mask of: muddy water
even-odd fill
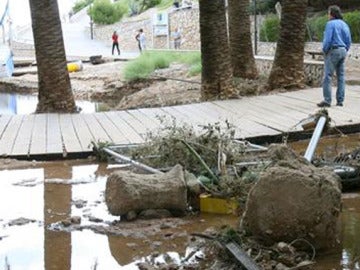
[[[200,232],[212,227],[218,228],[223,225],[236,226],[239,218],[234,216],[224,216],[205,214],[183,219],[177,222],[165,224],[160,229],[147,221],[140,226],[137,222],[125,223],[123,235],[107,235],[93,230],[91,226],[107,226],[120,218],[108,214],[104,201],[104,192],[107,175],[117,168],[110,165],[93,163],[88,160],[76,161],[49,162],[42,166],[27,169],[5,170],[0,172],[0,269],[40,270],[45,269],[63,270],[94,269],[139,269],[135,264],[142,261],[171,262],[179,263],[195,251],[189,233]],[[326,254],[317,254],[317,264],[315,269],[323,270],[336,269],[360,269],[360,190],[343,193],[343,209],[341,217],[342,234],[340,247]],[[347,152],[358,146],[359,136],[335,138],[321,141],[319,147],[328,156],[334,156],[334,152]],[[81,217],[82,230],[59,229],[59,222],[75,216]],[[291,145],[297,152],[304,152],[308,142],[299,142]],[[202,256],[197,251],[196,256]]]
[[[0,114],[14,115],[17,114],[30,114],[35,112],[38,101],[37,95],[24,95],[9,93],[0,93]],[[108,110],[105,104],[86,101],[76,101],[76,105],[81,108],[81,112],[86,113],[90,113],[103,111]]]
[[[128,223],[130,233],[120,236],[97,233],[90,229],[67,231],[66,229],[58,230],[58,222],[74,216],[81,216],[81,226],[92,225],[106,227],[114,221],[119,220],[119,217],[108,215],[104,200],[104,192],[107,175],[115,169],[104,164],[93,164],[86,161],[68,161],[64,162],[49,162],[43,167],[27,169],[7,170],[0,171],[0,268],[8,265],[10,270],[23,269],[30,270],[53,269],[57,270],[100,269],[138,269],[136,262],[151,260],[159,262],[168,261],[179,262],[188,256],[193,250],[189,234],[193,232],[202,232],[206,229],[213,226],[217,227],[228,224],[236,226],[237,218],[233,216],[221,216],[203,215],[191,217],[177,223],[169,223],[158,232],[145,234],[145,230],[157,230],[149,223],[138,227],[137,223]]]

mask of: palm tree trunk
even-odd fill
[[[304,87],[304,54],[306,22],[306,8],[309,0],[283,0],[282,13],[280,25],[280,35],[276,51],[273,66],[268,81],[268,85],[269,89],[284,88],[300,88]]]
[[[232,79],[232,71],[229,46],[228,41],[226,16],[225,13],[225,4],[224,0],[199,0],[200,18],[200,35],[201,43],[202,65],[202,77],[201,96],[203,100],[225,99],[237,96]]]
[[[258,77],[258,74],[255,62],[252,45],[250,28],[249,5],[249,0],[228,0],[229,10],[228,8],[229,20],[229,33],[231,54],[233,73],[234,77],[238,77],[250,79],[254,79]]]
[[[48,112],[75,112],[76,108],[67,67],[64,45],[58,7],[57,0],[29,0],[30,4],[32,23],[37,65],[38,69],[38,85],[39,89],[38,98],[37,113]]]

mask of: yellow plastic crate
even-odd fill
[[[203,212],[221,214],[237,214],[238,212],[239,205],[237,201],[233,198],[226,198],[228,199],[220,198],[216,198],[209,194],[201,194],[200,197],[200,211]]]

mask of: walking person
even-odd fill
[[[145,33],[144,35],[143,29],[139,29],[139,31],[135,38],[137,40],[139,49],[140,51],[141,54],[142,52],[142,51],[146,49],[146,40]]]
[[[118,36],[116,31],[114,31],[112,37],[112,55],[114,55],[114,49],[116,48],[119,56],[120,54],[120,52],[118,40]]]
[[[323,99],[325,99],[316,105],[319,107],[330,107],[332,99],[332,91],[331,87],[333,74],[336,72],[337,79],[336,106],[343,106],[345,94],[345,60],[351,45],[351,35],[349,27],[343,20],[340,8],[335,5],[333,5],[328,8],[328,13],[329,19],[325,27],[323,42],[323,47],[322,49],[325,56],[324,65],[323,94]]]

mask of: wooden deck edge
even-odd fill
[[[310,139],[313,133],[313,130],[299,130],[301,131],[296,131],[282,134],[258,136],[245,139],[254,144],[259,144],[259,145],[275,143],[282,143],[284,136],[287,136],[287,142],[291,142]],[[332,127],[328,130],[323,133],[321,137],[328,136],[337,135],[341,133],[344,134],[351,134],[360,132],[360,123],[352,124],[341,126]]]
[[[23,155],[13,155],[1,156],[0,158],[8,158],[20,160],[25,160],[48,161],[63,160],[80,159],[84,159],[94,154],[94,152],[92,151],[88,151],[84,152],[78,152],[68,153],[65,157],[64,155],[60,153],[50,154],[43,154]]]
[[[252,143],[262,145],[267,144],[278,143],[282,143],[284,136],[287,136],[287,141],[290,142],[301,140],[306,140],[311,138],[313,132],[312,130],[302,131],[296,131],[282,134],[274,135],[268,135],[252,137],[244,138],[248,141]],[[85,151],[83,152],[74,152],[68,153],[64,157],[64,155],[60,153],[52,154],[45,154],[25,155],[3,156],[3,158],[11,158],[21,160],[26,160],[49,161],[57,160],[76,159],[80,159],[87,158],[95,153],[92,151]],[[323,133],[321,137],[341,134],[349,134],[356,133],[360,132],[360,123],[356,124],[333,127]]]

